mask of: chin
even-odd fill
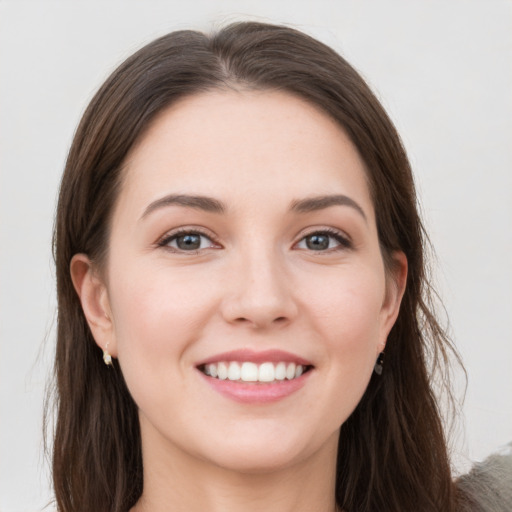
[[[212,458],[216,465],[226,470],[242,474],[266,474],[276,472],[290,467],[308,457],[307,456],[290,448],[284,449],[276,450],[274,446],[267,446],[263,449],[258,445],[256,446],[238,446],[231,450],[227,450],[221,454],[217,454]]]
[[[272,429],[267,430],[266,435],[262,426],[258,432],[247,430],[243,436],[227,436],[220,442],[210,446],[216,446],[215,452],[210,451],[209,458],[219,467],[243,474],[261,474],[275,472],[289,468],[306,460],[325,449],[335,452],[339,435],[338,430],[330,435],[325,435],[316,437],[305,432],[301,433],[299,429],[290,430]]]

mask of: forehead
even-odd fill
[[[160,113],[127,158],[121,197],[129,195],[131,204],[148,202],[166,193],[197,193],[234,201],[246,201],[248,197],[287,197],[350,192],[372,209],[362,159],[344,131],[333,119],[316,107],[288,93],[263,91],[212,91],[183,99]]]

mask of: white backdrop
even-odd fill
[[[454,438],[454,465],[461,471],[470,459],[480,459],[512,440],[512,117],[512,1],[489,0],[393,0],[381,1],[311,0],[251,1],[247,0],[91,1],[0,0],[0,512],[39,511],[50,498],[48,475],[42,453],[41,416],[45,382],[50,371],[54,338],[53,325],[55,302],[50,242],[57,187],[71,138],[84,106],[105,77],[121,60],[143,44],[168,31],[183,28],[209,29],[229,21],[251,18],[293,24],[336,48],[361,71],[384,103],[401,132],[415,170],[424,213],[438,255],[437,272],[439,287],[450,317],[453,335],[470,376],[465,406],[465,435]]]

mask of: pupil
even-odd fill
[[[194,250],[200,248],[200,235],[192,234],[188,234],[178,237],[176,240],[177,245],[180,249],[189,250]]]
[[[307,237],[306,242],[308,249],[315,250],[323,250],[329,248],[329,236],[316,234],[311,236]]]

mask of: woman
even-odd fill
[[[453,484],[442,423],[432,385],[432,374],[444,371],[453,349],[433,313],[424,260],[425,235],[418,214],[410,166],[393,124],[359,75],[335,51],[291,28],[240,22],[211,36],[189,31],[176,32],[152,42],[124,62],[100,89],[85,112],[72,144],[61,187],[55,233],[55,252],[59,309],[56,365],[58,408],[53,457],[53,475],[59,511],[260,510],[331,511],[451,511],[463,500]],[[443,376],[441,392],[450,389]]]

